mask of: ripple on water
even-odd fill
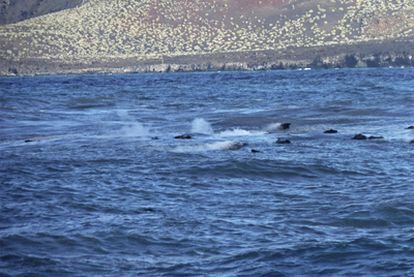
[[[405,128],[414,124],[412,105],[413,69],[388,69],[342,70],[314,71],[238,72],[171,74],[53,76],[0,79],[0,274],[19,275],[240,275],[318,275],[339,276],[343,275],[414,276],[414,241],[413,237],[414,211],[412,182],[413,178],[414,150],[408,143],[414,136]],[[355,141],[351,138],[357,133],[385,136],[383,141]],[[180,134],[192,134],[192,140],[174,140]],[[291,123],[290,129],[281,131],[277,122]],[[290,145],[274,144],[278,138],[290,139]],[[339,130],[335,135],[323,134],[328,129]]]

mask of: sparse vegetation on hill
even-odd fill
[[[23,63],[28,60],[37,59],[59,61],[63,63],[79,62],[88,63],[117,59],[134,59],[138,61],[187,55],[201,55],[232,52],[247,52],[268,50],[277,51],[293,49],[339,45],[352,45],[375,41],[391,41],[412,40],[414,36],[414,1],[410,0],[253,0],[246,1],[228,0],[89,0],[84,5],[9,25],[0,26],[0,59]]]
[[[27,19],[66,9],[75,7],[82,3],[82,0],[0,0],[0,24],[6,24],[13,23]]]

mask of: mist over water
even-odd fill
[[[120,131],[121,134],[128,137],[148,137],[150,134],[148,129],[142,124],[138,122],[134,123],[127,123]]]
[[[204,119],[202,118],[195,118],[192,123],[192,127],[191,131],[192,133],[210,135],[214,133],[214,132],[212,127],[211,124]]]
[[[265,131],[270,132],[268,133],[276,132],[281,129],[281,124],[279,123],[270,123],[272,124],[268,124],[265,128]]]
[[[405,128],[414,124],[414,69],[365,69],[361,70],[341,70],[118,75],[51,76],[16,78],[0,78],[0,274],[21,275],[209,275],[217,276],[250,275],[290,276],[307,275],[341,276],[345,275],[414,276],[414,188],[414,146],[408,143],[414,138],[414,131]],[[351,138],[360,133],[385,139],[358,141]],[[282,130],[280,123],[292,123],[290,130]],[[276,144],[278,138],[290,140],[292,144]],[[180,135],[191,135],[193,139],[174,139]],[[338,134],[323,134],[328,129],[338,130]]]
[[[136,121],[134,118],[129,115],[127,110],[117,110],[116,113],[118,117],[118,121],[122,124],[122,126],[120,130],[114,130],[114,134],[116,131],[120,136],[131,137],[146,137],[150,136],[150,132],[148,128],[141,123]]]

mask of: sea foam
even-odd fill
[[[181,153],[201,152],[208,151],[214,151],[233,150],[243,148],[239,146],[242,144],[240,142],[230,141],[221,141],[217,142],[209,143],[199,145],[187,146],[182,146],[176,147],[172,152]]]
[[[281,124],[282,123],[272,123],[268,125],[263,129],[267,132],[270,133],[271,133],[275,132],[279,130],[280,130]]]
[[[261,131],[254,131],[244,130],[246,129],[234,128],[236,129],[231,129],[223,131],[218,134],[221,137],[234,137],[251,136],[260,136],[265,134],[265,132]]]

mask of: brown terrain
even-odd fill
[[[23,20],[42,15],[66,9],[75,7],[82,3],[82,0],[0,0],[0,24],[6,24],[18,22]]]
[[[4,14],[4,23],[17,22],[0,26],[0,75],[99,72],[193,71],[198,70],[262,69],[312,67],[414,66],[414,1],[410,0],[200,0],[97,0],[81,1],[17,0],[13,5],[5,0],[0,5],[0,14]],[[18,3],[32,3],[28,12],[22,15]]]

